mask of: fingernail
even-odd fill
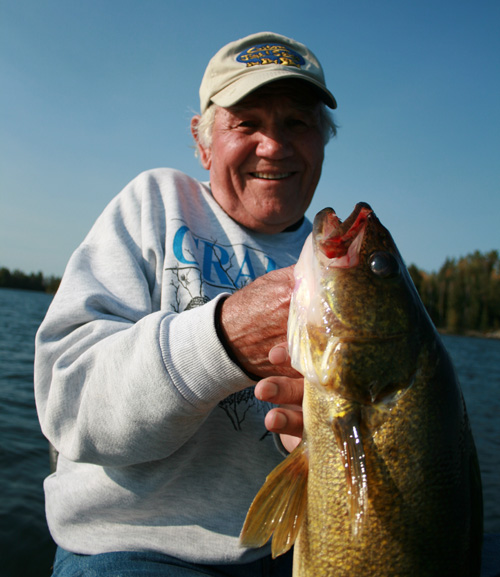
[[[269,359],[272,364],[279,365],[285,363],[288,359],[288,352],[286,348],[280,345],[277,345],[270,350],[269,355]]]
[[[271,401],[275,397],[276,397],[279,391],[278,387],[275,383],[271,382],[266,382],[260,387],[259,392],[260,396],[260,400],[267,401]]]
[[[279,412],[275,412],[273,416],[272,427],[272,429],[276,431],[284,429],[287,424],[287,419],[285,415],[283,413]]]

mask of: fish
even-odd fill
[[[480,467],[464,400],[454,366],[419,296],[390,232],[384,227],[368,203],[359,202],[344,222],[328,207],[317,214],[294,271],[296,281],[291,300],[287,336],[292,366],[304,376],[303,437],[298,447],[271,472],[249,508],[239,539],[243,547],[263,547],[272,537],[271,550],[274,558],[293,548],[293,577],[379,577],[383,576],[454,577],[480,576],[483,523],[483,509]]]

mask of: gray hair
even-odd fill
[[[195,129],[198,140],[203,147],[208,148],[211,146],[212,138],[212,134],[216,111],[219,107],[215,104],[211,104],[200,117]],[[325,145],[336,136],[338,127],[334,120],[332,113],[323,102],[319,102],[319,120],[321,129],[323,136],[323,141]],[[198,149],[196,146],[196,156],[198,153]]]

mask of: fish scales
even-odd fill
[[[420,300],[392,238],[368,205],[361,202],[343,224],[330,208],[316,215],[313,231],[296,266],[297,285],[292,300],[289,325],[289,346],[293,366],[304,375],[304,436],[301,444],[280,466],[278,474],[272,472],[250,508],[240,539],[247,546],[263,546],[274,532],[272,545],[273,555],[280,555],[294,544],[294,577],[392,576],[469,577],[479,576],[482,533],[482,492],[477,458],[463,398],[451,361]],[[280,498],[271,504],[266,494],[277,486]],[[255,540],[257,528],[267,527]]]
[[[421,575],[469,575],[473,573],[462,573],[464,560],[459,552],[468,550],[471,536],[468,518],[451,503],[467,507],[467,498],[462,493],[462,472],[467,464],[451,455],[445,439],[434,436],[425,441],[439,444],[436,448],[441,454],[438,468],[429,453],[413,450],[412,441],[429,428],[428,422],[444,418],[437,403],[431,398],[423,400],[422,411],[417,415],[408,415],[402,402],[392,410],[391,417],[378,426],[376,437],[371,437],[370,414],[367,424],[361,426],[368,479],[369,502],[361,535],[353,536],[349,515],[349,496],[346,490],[338,489],[346,485],[344,467],[335,437],[331,433],[329,399],[308,382],[305,389],[304,409],[305,429],[314,431],[313,435],[306,435],[309,455],[308,500],[303,523],[307,529],[300,533],[295,557],[298,564],[297,575]],[[407,393],[405,403],[419,402],[422,388],[418,380]]]

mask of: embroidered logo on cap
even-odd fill
[[[283,44],[277,44],[267,43],[253,46],[242,52],[237,56],[236,61],[246,64],[246,67],[260,65],[275,64],[300,68],[306,62],[300,54]]]

